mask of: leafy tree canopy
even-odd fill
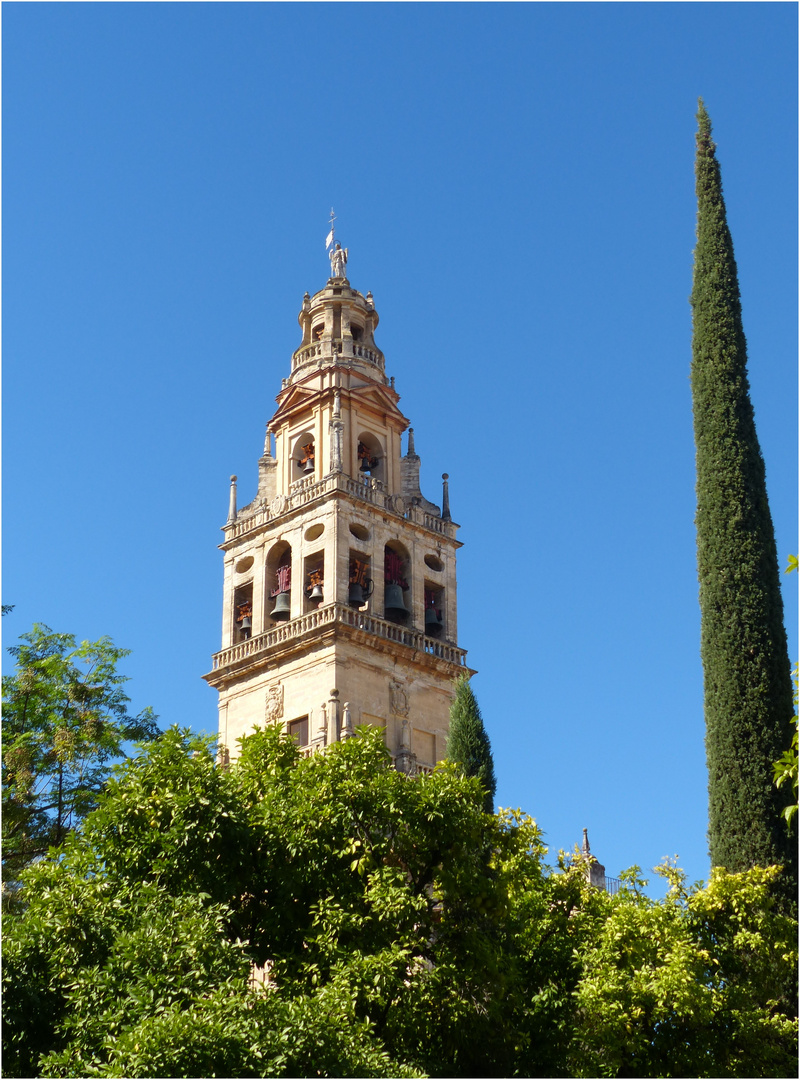
[[[412,780],[394,770],[379,731],[368,731],[307,759],[272,727],[244,739],[240,757],[227,768],[217,767],[209,742],[173,729],[121,766],[97,808],[54,856],[40,860],[22,874],[26,905],[4,923],[4,1069],[8,1076],[578,1076],[795,1075],[792,968],[796,926],[773,906],[774,869],[732,874],[717,870],[709,886],[688,888],[677,870],[666,868],[672,887],[665,901],[648,900],[634,872],[616,897],[588,885],[582,865],[562,857],[558,870],[548,870],[539,827],[521,812],[484,813],[482,785],[445,762],[430,775]]]
[[[126,742],[153,739],[159,734],[155,716],[149,708],[134,717],[128,713],[129,700],[122,688],[127,679],[116,668],[128,652],[115,646],[109,638],[78,644],[72,635],[55,633],[40,623],[8,650],[16,659],[16,673],[2,679],[3,882],[14,886],[21,869],[59,843],[97,804],[99,794]]]

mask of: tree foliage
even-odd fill
[[[480,780],[485,792],[485,808],[488,813],[493,813],[496,788],[496,781],[491,747],[478,704],[467,677],[463,676],[455,681],[455,697],[450,709],[450,725],[448,734],[446,755],[448,760],[454,763],[468,776],[475,776]]]
[[[788,893],[796,893],[797,844],[787,836],[783,813],[790,796],[773,785],[773,765],[791,739],[792,691],[775,541],[767,497],[764,464],[758,442],[749,391],[738,279],[709,118],[701,101],[698,114],[696,181],[698,213],[692,297],[693,317],[692,385],[697,474],[697,541],[701,615],[701,648],[704,671],[707,761],[709,770],[709,836],[712,865],[736,870],[782,862],[788,865]]]
[[[23,874],[26,906],[6,920],[3,987],[4,1069],[7,1076],[623,1076],[794,1075],[791,977],[796,925],[773,906],[774,870],[717,871],[708,888],[687,888],[677,870],[668,869],[673,888],[665,901],[648,900],[635,873],[616,897],[588,885],[582,865],[562,857],[558,870],[548,871],[539,828],[521,812],[484,813],[482,785],[445,762],[431,775],[412,780],[394,770],[379,733],[367,730],[322,754],[303,759],[293,741],[271,728],[247,737],[234,764],[218,768],[208,742],[173,729],[122,766],[80,831],[68,835],[57,856],[41,859]]]
[[[133,717],[128,711],[129,700],[122,688],[127,679],[116,668],[128,652],[113,645],[108,637],[78,645],[72,635],[55,633],[42,624],[35,624],[30,632],[22,635],[19,644],[8,648],[16,660],[15,674],[3,678],[2,759],[3,813],[3,883],[15,883],[22,868],[60,842],[94,808],[114,761],[120,757],[124,743],[155,738],[159,731],[151,708]]]

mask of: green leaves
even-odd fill
[[[274,727],[245,738],[240,758],[224,769],[216,766],[209,741],[173,728],[121,767],[79,832],[22,874],[28,905],[4,922],[4,1072],[10,1076],[268,1076],[759,1075],[759,1060],[782,1069],[791,1052],[793,926],[774,906],[775,870],[740,875],[716,874],[707,888],[687,887],[680,870],[667,866],[668,899],[652,902],[636,869],[615,898],[589,885],[583,865],[562,857],[558,871],[548,870],[539,826],[520,811],[485,814],[481,786],[448,762],[418,781],[394,771],[378,731],[369,731],[307,759]]]
[[[797,846],[784,827],[788,796],[773,785],[773,763],[791,742],[792,692],[776,550],[762,458],[749,391],[747,357],[736,264],[709,117],[700,102],[695,170],[698,213],[692,294],[693,354],[691,375],[697,474],[697,544],[707,757],[709,772],[709,839],[712,864],[733,870],[782,863],[787,867],[785,901],[796,910]]]
[[[127,679],[118,673],[117,666],[129,653],[114,646],[109,637],[78,645],[72,635],[55,633],[40,623],[8,650],[17,659],[16,674],[3,679],[3,749],[2,770],[3,792],[3,863],[4,903],[15,893],[15,883],[22,868],[57,844],[94,808],[114,762],[123,754],[125,744],[157,737],[156,718],[149,707],[134,717],[127,712],[129,700],[122,688]]]
[[[467,677],[463,676],[455,681],[455,697],[450,710],[450,724],[447,742],[447,759],[455,763],[465,775],[477,777],[480,781],[485,793],[484,805],[487,813],[493,813],[496,782],[490,743],[481,715],[480,710]]]

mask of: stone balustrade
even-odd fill
[[[324,360],[346,360],[353,359],[362,360],[375,365],[382,371],[385,369],[385,359],[380,351],[373,347],[356,341],[351,338],[340,338],[335,340],[327,339],[313,342],[296,350],[292,358],[292,372],[307,364],[313,364],[320,363]]]
[[[421,631],[394,623],[339,603],[332,603],[290,620],[261,634],[216,653],[213,657],[212,670],[216,671],[255,657],[279,645],[290,643],[313,631],[338,623],[352,627],[384,640],[393,641],[461,667],[466,666],[466,651],[458,647],[426,636]]]
[[[339,490],[366,503],[420,525],[434,533],[455,538],[457,526],[453,523],[426,512],[420,506],[401,504],[376,481],[365,482],[343,473],[332,473],[320,480],[316,480],[312,477],[304,477],[292,483],[289,497],[278,496],[269,503],[257,507],[242,517],[224,526],[225,540],[229,542],[263,526],[284,514],[302,507],[334,491]]]

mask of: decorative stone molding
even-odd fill
[[[265,718],[268,723],[272,723],[283,717],[284,708],[283,697],[283,685],[279,683],[268,688],[267,692],[266,701]]]

